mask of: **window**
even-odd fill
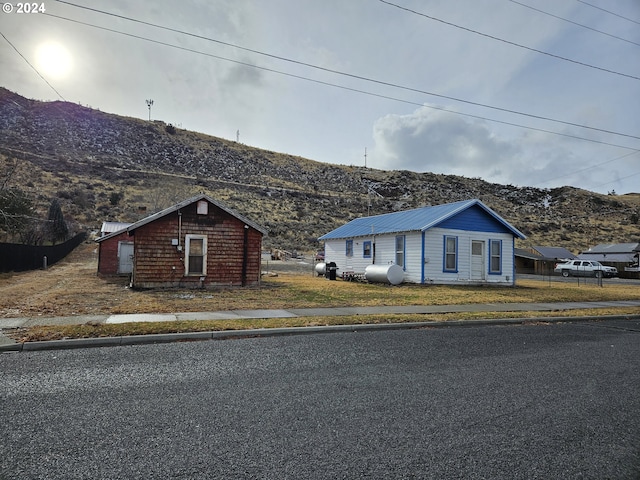
[[[371,258],[371,241],[364,241],[363,244],[363,257],[366,258]]]
[[[444,266],[443,270],[446,272],[457,272],[457,248],[458,238],[453,236],[445,236],[444,239],[445,254],[444,255]]]
[[[347,257],[352,257],[353,255],[353,240],[346,240],[346,249],[345,253]]]
[[[207,215],[208,213],[208,202],[205,200],[201,200],[197,202],[197,214],[200,215]]]
[[[501,274],[502,260],[502,244],[501,240],[490,240],[490,257],[489,274]]]
[[[395,243],[395,263],[400,266],[404,268],[405,260],[405,235],[400,235],[396,236]]]
[[[198,235],[186,235],[185,240],[186,247],[185,256],[185,275],[206,275],[206,264],[207,240],[206,236]]]

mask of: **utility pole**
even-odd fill
[[[367,168],[367,149],[365,146],[364,155],[364,167]]]
[[[149,121],[151,121],[151,107],[154,103],[155,102],[151,99],[145,100],[149,110]]]

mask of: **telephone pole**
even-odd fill
[[[367,168],[367,149],[365,146],[364,153],[364,167]]]

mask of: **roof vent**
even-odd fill
[[[205,200],[201,200],[197,202],[197,214],[202,215],[207,215],[208,213],[208,202]]]

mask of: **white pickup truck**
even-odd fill
[[[609,278],[617,276],[618,272],[615,267],[605,266],[598,261],[578,260],[573,260],[557,264],[554,270],[555,273],[560,273],[563,277],[574,276],[582,276],[605,277]]]

